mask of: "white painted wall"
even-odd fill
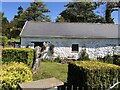
[[[120,8],[118,8],[118,24],[120,24]]]
[[[84,45],[85,47],[86,45],[86,50],[89,55],[91,59],[96,59],[98,56],[103,57],[107,55],[108,53],[112,55],[114,50],[114,52],[119,51],[114,49],[113,50],[113,46],[118,46],[118,39],[57,39],[53,38],[55,39],[51,38],[21,38],[21,47],[25,47],[26,46],[30,43],[34,41],[39,42],[45,42],[49,41],[51,43],[55,46],[54,51],[54,56],[57,56],[55,57],[59,56],[64,58],[67,57],[65,58],[71,57],[75,59],[79,58],[78,57],[78,53],[73,53],[72,50],[72,44],[79,44],[79,53]]]

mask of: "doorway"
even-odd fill
[[[32,42],[30,43],[34,43],[34,48],[37,46],[43,47],[43,43],[45,42]]]

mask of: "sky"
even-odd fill
[[[5,15],[8,19],[10,21],[13,19],[14,15],[17,15],[17,9],[20,5],[21,6],[25,9],[24,10],[28,7],[30,6],[30,2],[2,2],[2,11],[3,11]],[[59,17],[60,12],[61,12],[67,7],[63,7],[69,2],[43,2],[46,4],[46,8],[47,8],[52,12],[46,14],[49,15],[52,21],[54,22],[56,19],[58,15]],[[113,17],[116,24],[118,24],[118,12],[114,12],[112,13],[112,17]],[[104,9],[104,7],[99,8],[103,11]],[[104,15],[102,11],[100,14],[103,15]]]
[[[13,18],[15,14],[16,16],[17,12],[17,8],[20,6],[21,6],[25,9],[24,10],[28,7],[30,6],[30,2],[3,2],[2,5],[2,11],[3,11],[5,15],[8,19],[10,22]],[[50,17],[52,20],[52,21],[56,21],[54,20],[58,17],[56,16],[59,16],[60,12],[61,12],[65,9],[64,5],[65,5],[69,2],[45,2],[46,6],[46,8],[47,8],[52,12],[48,13],[47,13]]]

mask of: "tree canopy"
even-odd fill
[[[34,2],[30,4],[30,8],[29,6],[24,12],[23,15],[26,20],[31,21],[31,20],[34,21],[50,21],[50,18],[44,14],[50,12],[50,9],[49,11],[46,7],[45,9],[45,4],[42,2]]]
[[[61,19],[62,21],[64,17],[64,21],[67,22],[79,22],[90,23],[88,22],[93,23],[114,23],[114,21],[112,20],[114,20],[111,15],[113,11],[117,11],[118,9],[119,7],[120,9],[120,2],[70,2],[66,5],[64,6],[67,7],[67,8],[60,13],[60,18],[59,16],[56,20],[56,22],[61,22]],[[101,5],[104,5],[105,7],[105,11],[104,9],[105,16],[99,15],[93,11],[97,10],[97,12],[100,12],[96,9],[100,8]]]
[[[105,17],[106,23],[114,23],[113,18],[112,19],[111,15],[113,11],[117,11],[119,10],[115,8],[120,8],[120,2],[106,2],[106,4]]]
[[[62,17],[57,17],[56,22],[65,22],[65,19],[61,16]]]
[[[104,22],[104,19],[100,16],[95,14],[94,11],[97,7],[98,8],[99,5],[95,2],[71,2],[66,5],[64,6],[66,7],[68,7],[59,14],[64,18],[66,22],[87,22],[90,23],[88,22],[94,23],[101,22],[99,23]]]
[[[9,38],[10,37],[9,32],[10,34],[10,27],[9,29],[10,24],[7,18],[7,17],[4,16],[4,13],[0,13],[2,14],[1,18],[2,16],[2,34],[3,36],[7,36]]]
[[[11,22],[8,21],[6,17],[4,17],[4,14],[2,19],[3,23],[3,31],[2,33],[9,38],[15,38],[19,37],[19,35],[26,21],[37,21],[46,22],[50,22],[50,18],[45,14],[51,11],[49,10],[45,7],[46,5],[42,2],[34,2],[30,3],[30,6],[25,10],[21,7],[23,6],[19,6],[18,9],[17,16],[16,14]],[[6,26],[7,24],[7,28]]]

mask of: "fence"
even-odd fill
[[[59,85],[57,90],[120,90],[120,82],[116,82],[118,83],[114,83],[111,87],[111,84],[109,88],[99,87],[101,88],[92,88],[82,87],[74,85],[70,85],[66,83],[64,85],[60,86]]]

